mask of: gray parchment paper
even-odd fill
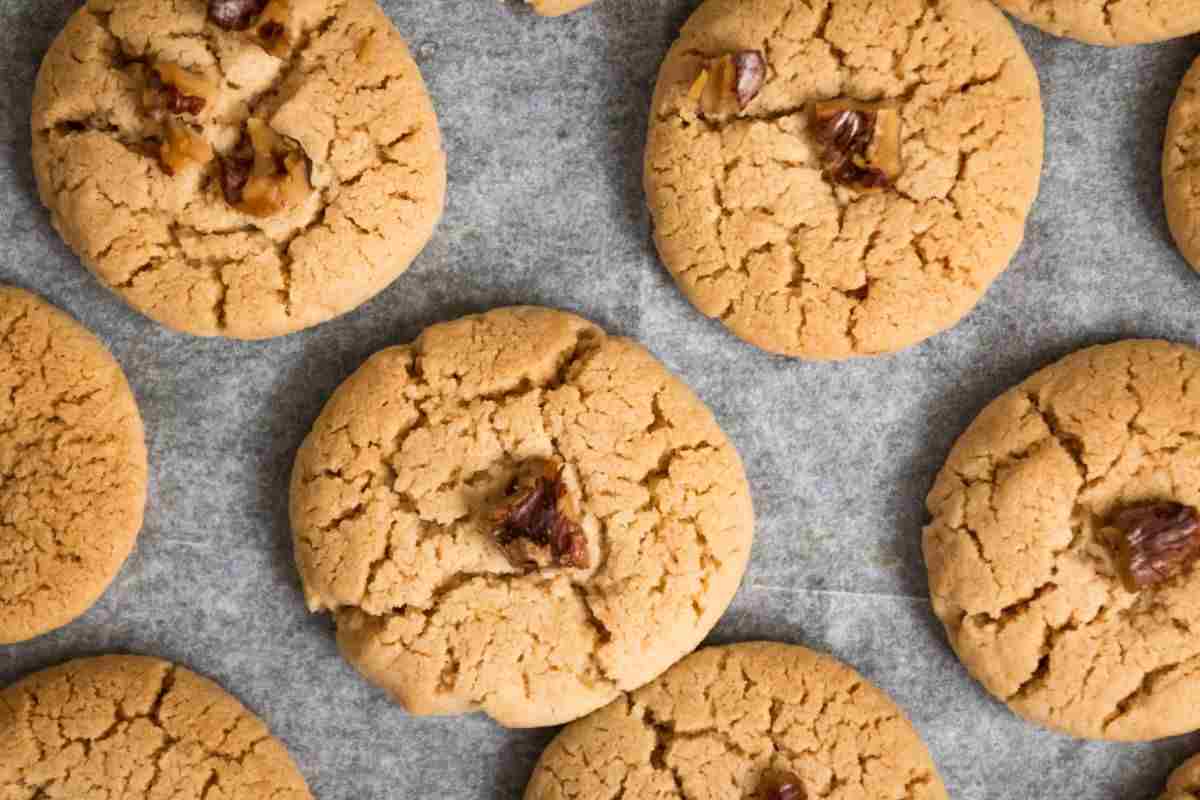
[[[441,798],[518,799],[537,756],[554,731],[504,732],[484,718],[415,719],[389,703],[338,657],[328,620],[307,615],[293,568],[286,510],[287,478],[296,449],[331,391],[373,351],[411,339],[427,324],[502,304],[537,303],[575,310],[617,333],[639,338],[710,404],[746,461],[759,520],[754,555],[744,586],[711,641],[772,638],[830,650],[890,692],[913,716],[956,800],[1051,798],[1151,800],[1176,763],[1200,748],[1195,735],[1141,746],[1078,742],[1024,724],[979,689],[953,657],[930,611],[919,544],[924,495],[955,437],[991,398],[1035,369],[1081,346],[1137,334],[1197,343],[1200,280],[1171,247],[1160,198],[1159,162],[1167,110],[1186,67],[1200,52],[1197,39],[1113,51],[1057,40],[1018,26],[1041,75],[1048,126],[1047,169],[1022,250],[976,310],[959,327],[898,356],[836,365],[803,363],[758,353],[691,309],[654,256],[640,185],[640,165],[650,93],[659,62],[697,0],[600,0],[589,10],[551,22],[495,0],[385,0],[384,5],[416,53],[440,114],[449,157],[449,207],[433,241],[411,270],[373,301],[340,320],[277,341],[244,344],[174,335],[132,312],[91,278],[53,232],[34,192],[27,127],[36,65],[78,0],[0,0],[0,279],[34,290],[78,317],[109,345],[128,373],[146,422],[152,474],[147,520],[137,550],[101,602],[76,624],[27,644],[0,648],[0,683],[76,656],[115,651],[147,653],[179,661],[216,679],[256,711],[286,741],[318,797],[327,800]]]

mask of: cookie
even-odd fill
[[[508,727],[553,725],[580,717],[660,674],[700,642],[730,603],[746,567],[753,533],[753,510],[741,460],[703,403],[642,347],[566,312],[517,306],[432,326],[410,345],[392,347],[373,356],[336,391],[299,451],[293,471],[290,506],[296,558],[310,610],[334,612],[341,651],[361,672],[414,714],[455,714],[481,710]]]
[[[653,103],[645,161],[645,187],[660,256],[691,303],[748,342],[773,352],[813,359],[836,359],[897,351],[950,327],[974,307],[1017,250],[1038,185],[1043,154],[1043,119],[1035,70],[1007,19],[985,0],[896,0],[884,15],[867,0],[707,0],[687,22],[661,68]]]
[[[271,736],[265,724],[214,683],[183,668],[157,659],[137,656],[104,656],[76,660],[29,676],[0,693],[0,799],[13,800],[32,798],[81,798],[209,800],[236,798],[255,800],[311,800],[310,792],[283,745]]]
[[[69,316],[23,290],[0,285],[0,471],[0,645],[23,641],[60,627],[79,617],[98,600],[131,552],[143,521],[147,490],[147,457],[142,423],[136,403],[121,368],[98,339]]]
[[[923,540],[933,606],[962,662],[988,690],[1028,720],[1077,737],[1130,741],[1155,739],[1200,729],[1200,572],[1193,563],[1200,540],[1200,351],[1160,341],[1131,340],[1079,351],[1037,373],[990,404],[957,441],[926,502],[932,518]]]
[[[1149,43],[1187,35],[1200,31],[1200,7],[1190,0],[996,0],[1000,6],[1018,18],[1051,34],[1075,39],[1096,45],[1115,46]]]
[[[550,17],[562,15],[582,8],[591,4],[594,0],[526,0],[537,14]]]
[[[1194,269],[1200,270],[1200,60],[1197,60],[1185,76],[1174,103],[1168,120],[1162,169],[1163,173],[1164,199],[1169,225],[1178,247],[1185,258]]]
[[[428,240],[442,212],[447,172],[437,121],[419,71],[400,36],[374,0],[207,0],[118,0],[87,0],[52,45],[38,75],[32,115],[34,165],[40,193],[56,229],[95,275],[133,307],[170,328],[198,335],[258,339],[297,331],[350,311],[379,292],[406,270]]]
[[[1175,770],[1168,781],[1166,792],[1160,800],[1200,800],[1200,756],[1194,756]]]
[[[889,697],[842,662],[802,647],[764,642],[708,648],[690,655],[653,683],[619,699],[561,732],[541,757],[525,794],[525,800],[598,800],[617,797],[786,800],[817,797],[892,798],[899,800],[945,800],[948,796],[928,751],[904,714]],[[791,793],[778,791],[790,783]]]

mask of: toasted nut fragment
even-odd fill
[[[292,43],[291,26],[291,10],[289,0],[269,0],[255,24],[254,33],[261,46],[269,53],[277,57],[284,57]]]
[[[157,62],[150,72],[142,99],[144,108],[153,116],[158,116],[163,112],[180,115],[198,115],[206,108],[216,95],[217,87],[203,77],[170,62]]]
[[[813,127],[815,137],[822,146],[822,160],[831,179],[837,183],[866,191],[880,190],[890,185],[899,177],[902,167],[900,148],[901,138],[901,122],[899,109],[889,104],[869,104],[848,100],[835,100],[817,103],[814,108]]]
[[[201,136],[185,124],[169,119],[164,126],[165,135],[159,151],[160,158],[164,171],[173,176],[191,166],[204,166],[212,160],[214,154],[211,145]]]
[[[208,0],[208,18],[217,26],[226,30],[246,30],[262,12],[269,0]]]
[[[311,191],[308,175],[307,159],[298,148],[292,146],[281,136],[274,132],[266,122],[258,118],[252,118],[246,122],[247,132],[235,152],[221,158],[221,185],[226,201],[235,208],[251,216],[268,217],[299,205],[305,200]]]
[[[765,781],[766,791],[765,800],[805,800],[807,795],[799,778],[792,773],[778,773],[768,777]]]
[[[1156,502],[1127,507],[1115,514],[1111,521],[1124,584],[1132,592],[1170,579],[1200,553],[1200,516],[1196,508],[1173,502]]]
[[[748,50],[725,55],[710,61],[697,77],[688,91],[689,100],[698,104],[700,112],[707,116],[718,116],[744,110],[760,91],[766,77],[766,63],[761,51]]]
[[[493,514],[498,526],[494,532],[495,538],[514,567],[527,569],[557,566],[579,568],[586,568],[590,562],[585,534],[576,521],[562,476],[562,464],[554,461],[545,461],[536,464],[516,481],[507,501]]]

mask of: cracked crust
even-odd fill
[[[377,353],[336,391],[298,453],[291,486],[291,515],[297,561],[310,609],[334,611],[342,653],[414,714],[452,714],[481,710],[509,727],[552,725],[578,718],[660,674],[701,641],[730,603],[747,564],[753,532],[753,511],[741,460],[703,403],[644,349],[628,339],[611,337],[580,317],[547,309],[518,306],[433,326],[412,343]],[[516,573],[492,538],[491,515],[522,463],[556,456],[565,463],[564,479],[591,547],[590,569]]]
[[[1000,6],[1020,19],[1053,35],[1067,37],[1097,45],[1116,46],[1156,42],[1200,32],[1200,7],[1192,0],[996,0]]]
[[[888,798],[892,800],[947,800],[947,794],[928,751],[903,713],[888,697],[844,663],[801,647],[763,641],[704,649],[687,657],[657,680],[566,728],[550,745],[538,763],[524,800],[607,800],[611,798],[737,800],[762,797],[760,786],[764,775],[787,771],[801,778],[807,799]]]
[[[1168,781],[1166,792],[1160,800],[1200,800],[1200,756],[1193,756],[1174,771]]]
[[[128,800],[170,797],[179,800],[312,800],[305,783],[282,744],[271,736],[264,723],[214,683],[185,669],[157,659],[137,656],[106,656],[77,660],[32,675],[0,693],[0,800],[39,800],[43,798],[88,798],[92,800]]]
[[[64,313],[23,290],[0,286],[0,495],[0,644],[20,642],[68,624],[91,607],[107,588],[130,553],[142,524],[147,488],[147,457],[141,418],[121,368],[97,338]]]
[[[1196,60],[1184,78],[1172,107],[1167,126],[1163,163],[1164,198],[1170,229],[1181,252],[1194,269],[1200,272],[1200,60]]]
[[[815,359],[836,359],[897,351],[952,326],[973,307],[1011,259],[1022,238],[1026,216],[1037,192],[1043,153],[1043,123],[1038,82],[1030,60],[1005,17],[984,0],[896,0],[884,16],[866,0],[707,0],[689,20],[661,69],[654,100],[645,163],[645,186],[661,257],[687,296],[704,314],[721,319],[740,338],[772,352]],[[836,97],[896,100],[902,112],[904,172],[893,189],[871,194],[833,186],[823,173],[809,121],[813,101]],[[767,80],[757,97],[735,118],[699,119],[687,94],[707,58],[742,49],[761,49],[768,63]]]
[[[1040,371],[990,404],[956,443],[926,502],[932,518],[923,535],[933,607],[963,663],[988,690],[1029,720],[1078,737],[1133,741],[1159,738],[1200,729],[1200,570],[1190,565],[1173,579],[1135,594],[1125,590],[1101,531],[1116,509],[1131,504],[1165,498],[1200,507],[1200,380],[1200,351],[1161,341],[1132,340],[1080,351]]]
[[[359,306],[404,272],[427,242],[443,208],[446,172],[437,120],[420,75],[403,40],[373,0],[292,0],[294,19],[302,32],[285,58],[275,58],[240,34],[224,31],[207,22],[205,0],[88,0],[52,45],[39,72],[33,108],[33,156],[40,193],[56,228],[88,268],[130,305],[168,327],[198,335],[256,339],[285,334],[323,322]],[[142,111],[137,64],[157,58],[181,65],[220,86],[216,98],[198,118],[218,154],[233,151],[249,116],[263,117],[275,131],[297,142],[311,161],[312,192],[298,207],[270,218],[249,217],[227,205],[220,191],[217,162],[167,175],[149,144],[160,131]]]
[[[563,15],[581,9],[591,4],[595,0],[526,0],[536,13],[542,16],[550,17]]]

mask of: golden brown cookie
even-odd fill
[[[1115,46],[1155,42],[1186,35],[1200,31],[1200,5],[1191,0],[996,0],[1000,6],[1020,19],[1053,35],[1067,37],[1098,45]]]
[[[1200,431],[1200,351],[1160,341],[1131,340],[1082,350],[1044,369],[989,404],[956,443],[926,502],[932,519],[923,536],[934,609],[963,663],[988,690],[1029,720],[1079,737],[1118,740],[1148,740],[1200,729],[1200,573],[1193,560],[1200,542]]]
[[[552,725],[578,718],[657,676],[701,641],[731,601],[748,561],[754,516],[741,460],[705,405],[643,348],[565,312],[518,306],[429,327],[414,343],[378,352],[337,390],[299,451],[291,483],[291,516],[297,560],[310,610],[334,612],[341,650],[357,668],[415,714],[453,714],[482,710],[507,727]]]
[[[106,656],[76,660],[32,675],[0,692],[0,800],[29,800],[33,798],[219,800],[311,800],[309,790],[283,745],[271,736],[265,724],[214,683],[176,665],[152,658],[133,656]]]
[[[595,0],[526,0],[537,14],[550,17],[562,15],[590,5]]]
[[[382,290],[406,269],[427,242],[443,208],[446,165],[437,122],[418,69],[399,34],[373,0],[209,0],[211,17],[204,0],[88,0],[52,45],[39,72],[33,108],[33,156],[40,192],[56,228],[94,274],[134,307],[168,327],[195,334],[257,339],[297,331],[347,312]],[[234,14],[242,7],[262,13]]]
[[[1166,792],[1160,800],[1200,800],[1200,756],[1193,756],[1174,771],[1169,779]]]
[[[543,754],[525,794],[525,800],[606,800],[617,797],[660,800],[685,797],[730,800],[778,798],[893,798],[897,800],[946,800],[948,796],[929,753],[905,715],[890,698],[847,665],[802,647],[762,641],[703,649],[687,657],[655,681],[564,729]],[[787,784],[800,789],[773,795],[769,792]]]
[[[22,290],[0,285],[0,471],[0,644],[20,642],[65,625],[89,609],[107,588],[130,553],[142,524],[147,490],[147,457],[141,416],[121,368],[97,338],[64,313]]]
[[[1194,269],[1200,270],[1200,60],[1197,60],[1185,76],[1171,110],[1167,126],[1163,163],[1164,199],[1170,228],[1181,253]]]
[[[772,352],[816,359],[835,359],[897,351],[952,326],[973,307],[1007,265],[1023,237],[1025,219],[1037,192],[1043,153],[1043,123],[1037,74],[1008,21],[985,0],[895,0],[884,15],[868,0],[707,0],[688,21],[662,67],[655,92],[645,162],[645,185],[660,256],[692,303],[742,338]]]

